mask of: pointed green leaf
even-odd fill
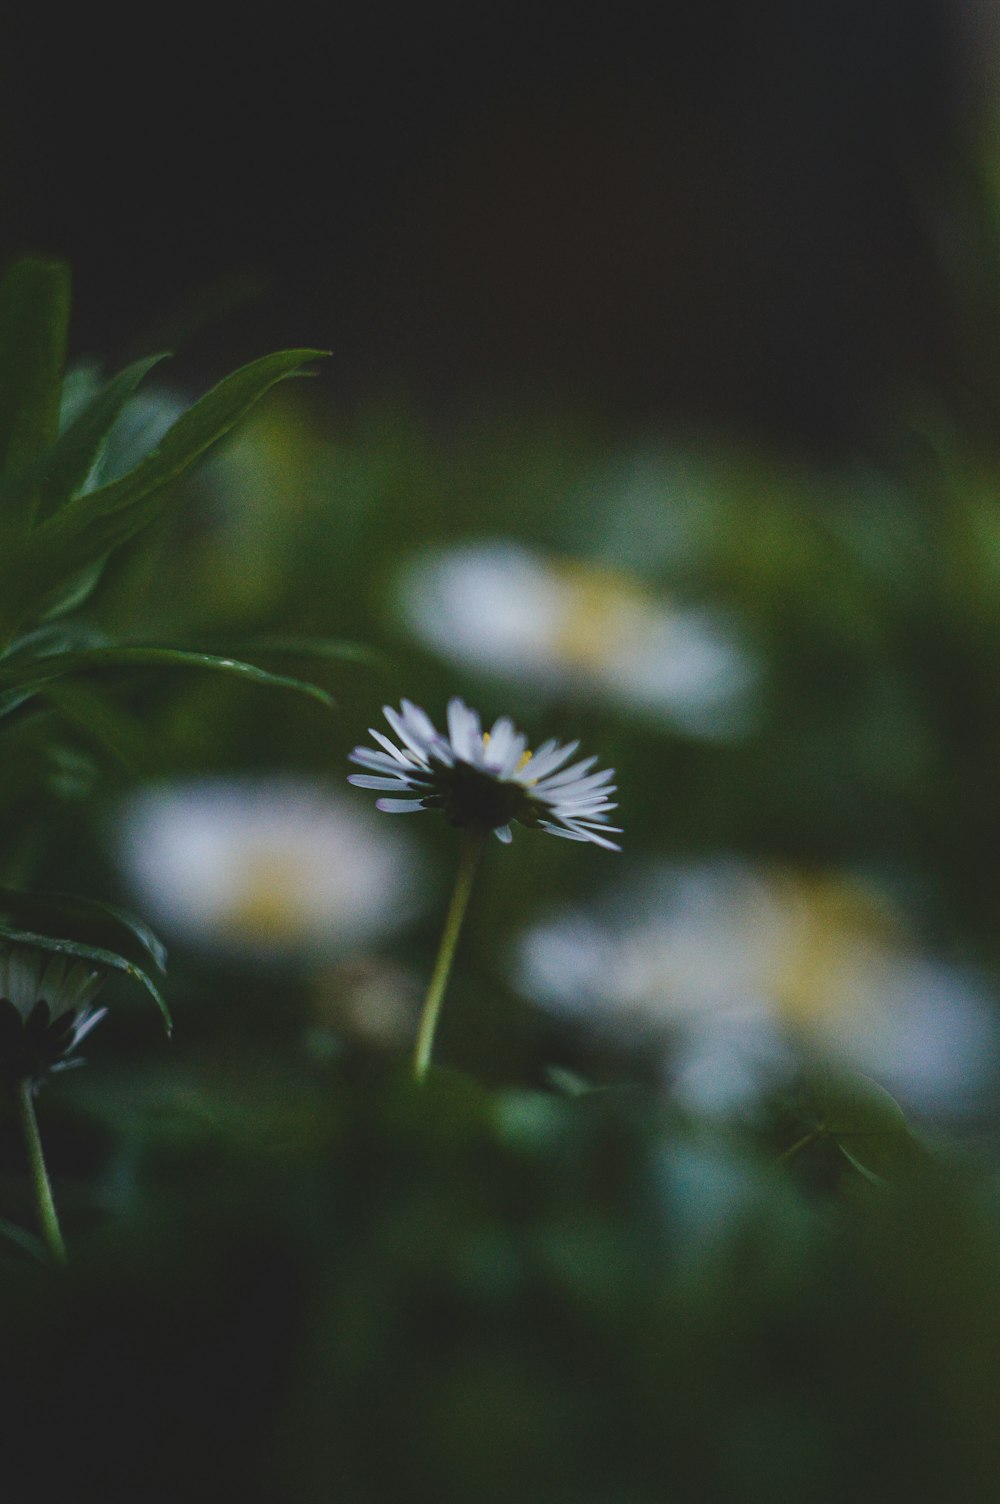
[[[0,474],[8,474],[32,463],[56,439],[70,305],[70,285],[68,268],[57,262],[28,259],[17,262],[0,283]]]
[[[124,973],[145,987],[159,1010],[168,1037],[172,1034],[173,1024],[169,1009],[161,993],[144,968],[115,952],[69,940],[17,929],[0,921],[0,937],[50,952],[78,957]]]
[[[61,938],[114,950],[143,966],[148,960],[161,972],[165,971],[167,958],[165,946],[142,918],[121,907],[82,895],[53,891],[34,892],[0,887],[0,911],[33,930],[44,931],[58,930]]]
[[[390,671],[390,663],[385,654],[378,649],[349,640],[299,635],[277,635],[263,634],[226,640],[226,647],[243,655],[271,655],[279,657],[308,658],[332,662],[360,664],[384,674]],[[206,643],[205,647],[219,651],[217,644]]]
[[[80,407],[58,437],[27,464],[5,474],[0,481],[0,515],[19,517],[30,523],[46,517],[82,489],[102,450],[108,435],[144,376],[164,357],[159,355],[135,362],[102,387]]]
[[[147,666],[206,669],[226,673],[254,683],[293,690],[307,695],[329,708],[333,708],[333,700],[324,690],[310,683],[266,670],[239,660],[199,652],[157,647],[125,646],[49,655],[25,662],[21,660],[0,662],[0,691],[27,690],[37,691],[52,680],[70,674]]]
[[[37,606],[38,601],[86,567],[127,541],[151,521],[166,503],[166,488],[190,468],[220,438],[230,431],[273,385],[301,372],[304,363],[322,357],[326,352],[302,349],[280,352],[254,361],[223,380],[175,422],[154,450],[126,475],[96,490],[68,502],[32,532],[24,547],[0,565],[6,576],[0,596],[0,636],[8,636]]]
[[[303,363],[323,356],[323,350],[282,350],[236,370],[174,422],[154,450],[127,475],[69,503],[33,533],[26,560],[31,578],[55,584],[129,538],[149,521],[163,503],[161,493],[232,428],[279,382],[301,372]],[[150,510],[151,499],[156,499],[156,507]]]
[[[82,489],[102,450],[105,440],[117,421],[125,405],[149,371],[166,357],[155,355],[135,362],[109,381],[82,409],[62,433],[42,460],[43,478],[40,490],[42,516],[54,510],[77,494]]]

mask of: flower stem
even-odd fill
[[[28,1156],[43,1238],[54,1264],[66,1265],[67,1255],[60,1228],[51,1186],[44,1158],[34,1105],[33,1083],[27,1079],[21,1082],[18,1091],[21,1125]]]
[[[825,1124],[820,1123],[777,1156],[777,1163],[785,1162],[792,1159],[818,1139],[825,1131]]]
[[[485,836],[483,831],[469,825],[463,832],[463,845],[455,884],[433,972],[424,1003],[413,1062],[413,1072],[417,1081],[422,1081],[429,1067],[439,1015]]]

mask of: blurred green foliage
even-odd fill
[[[607,878],[606,855],[520,831],[511,850],[489,850],[445,1010],[437,1070],[421,1092],[404,1079],[401,1044],[379,1045],[321,1009],[310,967],[173,948],[168,994],[179,1027],[169,1049],[126,1003],[89,1046],[90,1064],[41,1096],[42,1124],[73,1259],[65,1279],[37,1266],[16,1240],[0,1241],[12,1372],[5,1465],[12,1499],[84,1488],[138,1501],[388,1499],[657,1504],[662,1500],[992,1500],[998,1472],[1000,1234],[992,1109],[956,1137],[911,1136],[896,1106],[874,1083],[825,1076],[768,1103],[739,1130],[699,1121],[666,1106],[650,1052],[556,1025],[513,989],[508,953],[521,928],[562,900],[588,898]],[[18,425],[0,431],[35,526],[3,560],[6,621],[116,546],[87,597],[84,635],[38,639],[0,661],[9,724],[0,802],[0,880],[128,900],[111,853],[123,795],[149,777],[291,769],[336,786],[381,704],[407,694],[439,717],[450,693],[516,718],[535,736],[577,737],[618,770],[628,855],[687,859],[730,851],[808,868],[844,867],[877,878],[946,957],[972,963],[997,989],[1000,521],[997,456],[937,424],[915,425],[894,458],[832,473],[712,435],[627,434],[569,415],[514,414],[437,429],[400,408],[330,414],[315,392],[281,391],[196,471],[164,459],[187,433],[193,454],[308,351],[259,367],[222,415],[187,403],[144,366],[99,389],[82,368],[69,388],[61,451],[48,398],[64,294],[57,276],[32,316],[49,334]],[[416,642],[399,614],[398,572],[427,544],[498,536],[635,575],[666,599],[719,606],[763,668],[755,721],[743,737],[698,740],[571,686],[557,695],[446,664]],[[170,641],[188,654],[235,654],[279,678],[309,679],[336,701],[334,716],[307,696],[288,697],[277,714],[249,671],[228,678],[148,672],[119,645]],[[383,952],[410,977],[427,976],[455,854],[454,833],[427,815],[411,823],[429,858],[428,905]],[[50,511],[23,432],[67,465],[96,410],[111,418],[88,489]],[[0,1131],[0,1217],[21,1228],[33,1219],[12,1115]],[[136,478],[159,467],[156,512]],[[119,527],[109,496],[145,528]]]

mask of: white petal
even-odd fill
[[[579,741],[573,741],[561,747],[553,738],[538,748],[531,760],[521,771],[520,778],[524,781],[535,781],[546,777],[564,764],[579,748]]]
[[[383,812],[396,813],[416,812],[423,809],[423,801],[419,799],[399,799],[381,798],[376,801],[376,808]]]
[[[580,826],[575,828],[581,833],[581,838],[591,842],[605,849],[617,852],[621,850],[621,846],[609,840],[602,834],[596,830]]]
[[[385,750],[395,761],[405,766],[411,766],[408,756],[396,747],[389,738],[374,728],[369,728],[369,733]]]
[[[426,762],[428,746],[428,739],[419,735],[405,715],[401,716],[389,706],[383,706],[383,713],[390,726],[396,734],[416,756]],[[431,741],[437,735],[431,726]]]
[[[494,833],[499,840],[504,844],[510,844],[513,839],[513,834],[510,825],[507,824],[502,826],[495,828]]]
[[[364,747],[357,747],[349,756],[349,761],[373,771],[383,772],[396,776],[406,776],[407,772],[417,772],[417,767],[413,762],[403,765],[384,754]]]
[[[573,782],[564,784],[557,782],[556,786],[565,794],[572,795],[601,789],[614,775],[614,769],[592,774],[588,777],[580,777]]]
[[[448,721],[451,744],[458,757],[463,761],[476,765],[480,765],[482,754],[482,731],[478,714],[467,706],[460,697],[453,697],[448,704]]]
[[[383,777],[359,774],[348,775],[347,781],[354,786],[374,790],[402,793],[414,787],[404,778]]]
[[[73,1037],[73,1047],[75,1048],[86,1036],[107,1014],[108,1008],[101,1008],[95,1010],[77,1024]]]
[[[437,740],[439,736],[436,728],[425,711],[419,705],[402,698],[401,705],[403,717],[416,736],[421,740],[429,743]]]
[[[576,781],[591,769],[598,760],[596,755],[584,759],[571,767],[540,780],[539,788],[552,788],[561,787],[567,783]]]

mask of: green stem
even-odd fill
[[[429,1067],[439,1015],[486,832],[470,826],[464,830],[462,852],[455,884],[433,972],[423,1007],[413,1064],[413,1072],[417,1081],[422,1081]]]
[[[825,1124],[821,1123],[804,1135],[783,1152],[777,1156],[777,1162],[781,1163],[792,1159],[818,1139],[825,1131]]]
[[[60,1228],[51,1186],[44,1158],[34,1105],[33,1082],[24,1079],[20,1085],[18,1094],[21,1124],[28,1156],[43,1238],[53,1262],[63,1266],[67,1261],[67,1254]]]

